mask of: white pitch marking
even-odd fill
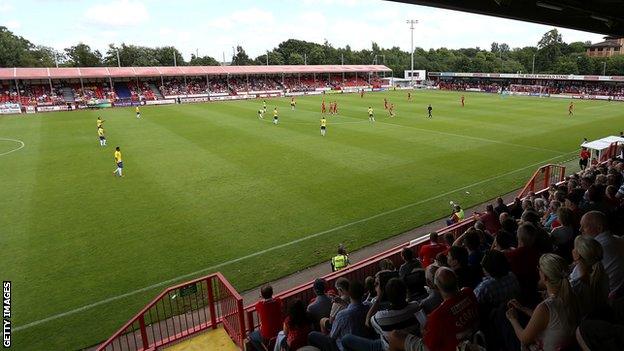
[[[16,148],[6,152],[2,153],[0,153],[0,156],[8,155],[9,154],[17,151],[25,147],[25,143],[23,141],[19,140],[6,138],[1,138],[0,136],[0,141],[8,141],[15,142],[20,144],[20,146]]]

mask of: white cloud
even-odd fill
[[[108,27],[125,27],[136,26],[145,22],[149,19],[149,15],[147,9],[141,2],[128,0],[118,0],[94,5],[85,10],[84,17],[92,24],[96,24]]]

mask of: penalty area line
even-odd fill
[[[20,150],[25,147],[25,143],[23,141],[15,139],[5,138],[0,137],[0,141],[7,141],[14,142],[20,144],[17,148],[11,150],[3,153],[0,153],[0,156],[8,155],[9,154]]]
[[[397,212],[435,200],[442,198],[451,194],[471,188],[494,180],[499,179],[554,160],[560,157],[577,152],[576,150],[571,152],[544,160],[470,184],[459,188],[442,193],[432,197],[415,202],[354,221],[300,238],[292,241],[268,248],[205,268],[173,278],[116,296],[105,299],[71,310],[54,315],[19,326],[12,329],[16,332],[28,329],[44,323],[91,309],[98,306],[105,305],[112,302],[166,285],[210,271],[258,256],[311,239],[346,228]]]

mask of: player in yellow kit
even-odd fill
[[[139,106],[138,105],[135,109],[136,113],[136,118],[141,118],[141,115]]]
[[[276,126],[279,122],[279,119],[277,107],[275,107],[273,111],[273,122]]]
[[[326,134],[326,120],[324,116],[322,116],[320,122],[320,131],[322,136],[324,137]]]
[[[100,146],[106,146],[106,139],[104,131],[102,126],[100,125],[97,130],[98,138],[99,136]]]
[[[96,122],[96,125],[98,129],[102,127],[103,125],[104,119],[103,121],[99,115]]]
[[[114,170],[113,175],[118,175],[119,177],[123,177],[123,172],[122,174],[123,168],[123,164],[122,157],[120,149],[120,147],[116,147],[114,154],[114,159],[117,167],[115,171]]]
[[[372,107],[369,106],[368,109],[369,122],[375,122],[375,120]]]

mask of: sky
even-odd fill
[[[229,62],[234,46],[241,45],[253,59],[283,41],[292,38],[321,43],[326,40],[336,47],[350,46],[356,50],[367,48],[374,42],[385,48],[397,46],[406,51],[410,50],[410,31],[406,19],[415,19],[419,21],[414,32],[414,46],[427,49],[443,47],[452,48],[473,47],[490,48],[491,42],[505,42],[512,47],[535,46],[543,34],[554,27],[453,11],[377,0],[114,0],[0,0],[0,24],[38,45],[50,46],[58,50],[82,42],[104,53],[109,43],[149,46],[176,46],[187,60],[192,53],[212,56],[221,62],[224,52]],[[601,35],[559,28],[565,42],[580,41],[601,41]]]

